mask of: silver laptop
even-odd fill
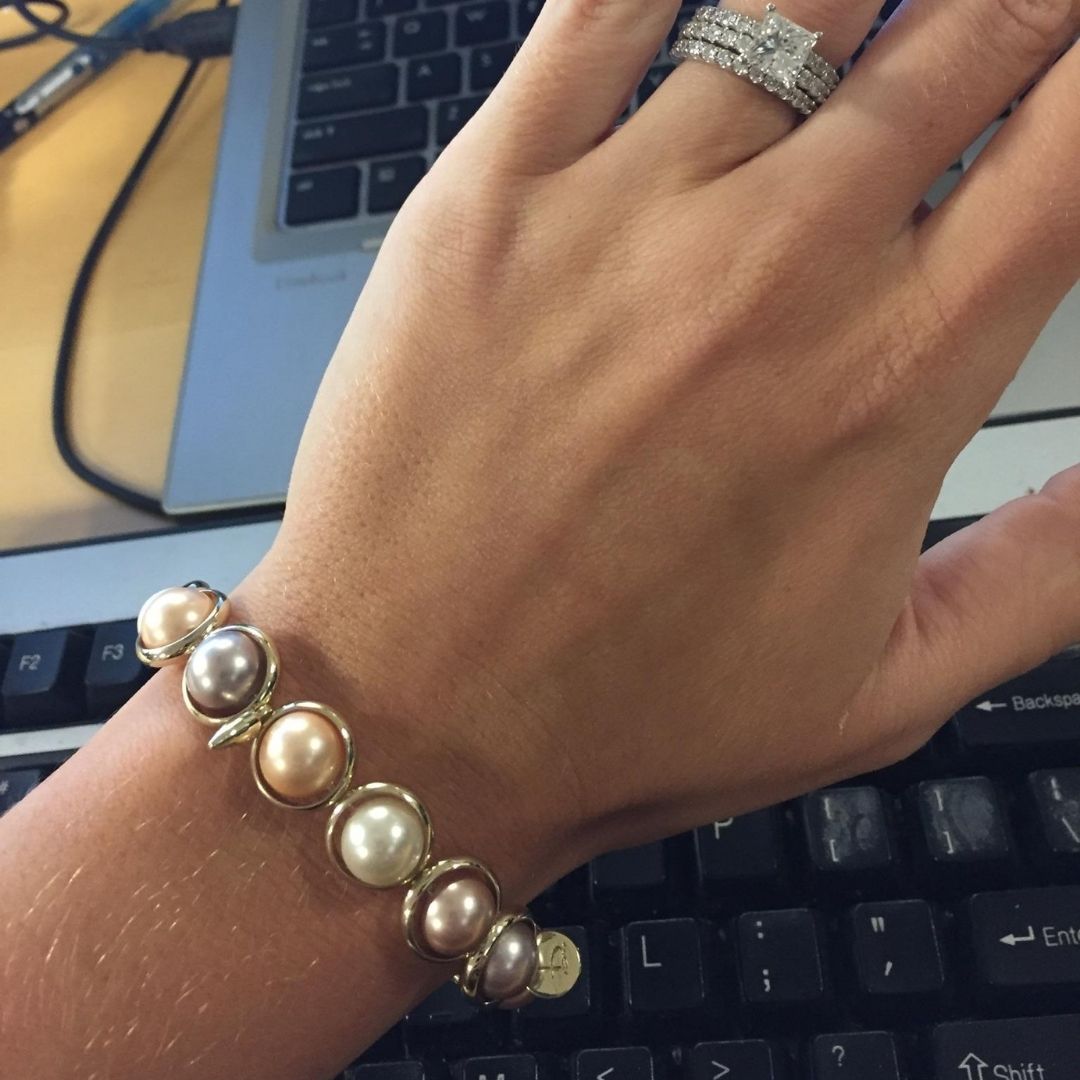
[[[483,101],[536,16],[541,0],[517,0],[512,4],[402,0],[246,0],[241,8],[212,206],[164,497],[167,510],[180,513],[282,502],[296,445],[319,381],[396,208],[438,153]],[[946,482],[938,515],[979,514],[1032,487],[1080,455],[1080,287],[1062,305],[996,409],[993,421],[969,447]],[[930,201],[943,199],[986,140],[986,135],[935,186]],[[671,68],[661,53],[634,101],[639,105]],[[229,432],[230,454],[219,453],[222,432]]]

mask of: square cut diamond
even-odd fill
[[[816,43],[816,35],[774,12],[769,12],[755,30],[751,42],[744,52],[747,61],[774,78],[787,89],[794,89],[800,71]]]

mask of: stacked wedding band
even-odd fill
[[[825,102],[840,81],[837,71],[814,50],[821,35],[807,30],[777,14],[775,5],[769,3],[762,20],[712,6],[701,7],[681,32],[670,53],[675,60],[696,59],[720,67],[761,86],[805,115],[809,115]]]
[[[351,730],[334,710],[317,702],[293,702],[275,707],[271,701],[279,676],[279,657],[269,637],[251,625],[227,625],[228,599],[203,581],[161,590],[146,601],[139,615],[136,651],[141,661],[155,668],[183,662],[182,698],[193,717],[214,730],[208,742],[211,749],[250,742],[251,768],[258,791],[278,806],[294,810],[330,809],[324,836],[329,857],[342,873],[375,890],[406,887],[401,924],[407,944],[426,960],[461,964],[454,978],[465,994],[482,1004],[514,1009],[537,998],[561,997],[573,987],[580,973],[580,956],[572,941],[560,933],[540,930],[526,913],[502,910],[499,884],[488,868],[474,858],[433,859],[433,828],[426,809],[413,793],[393,783],[371,782],[353,787],[356,756]]]

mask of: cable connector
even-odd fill
[[[225,56],[231,53],[238,11],[236,5],[192,12],[144,32],[139,39],[140,47],[147,52],[162,52],[184,57],[191,60],[199,60]]]

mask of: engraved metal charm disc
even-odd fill
[[[542,931],[537,938],[539,961],[536,973],[528,988],[537,998],[556,998],[564,995],[572,989],[581,974],[581,960],[577,947],[567,936],[555,931]]]

